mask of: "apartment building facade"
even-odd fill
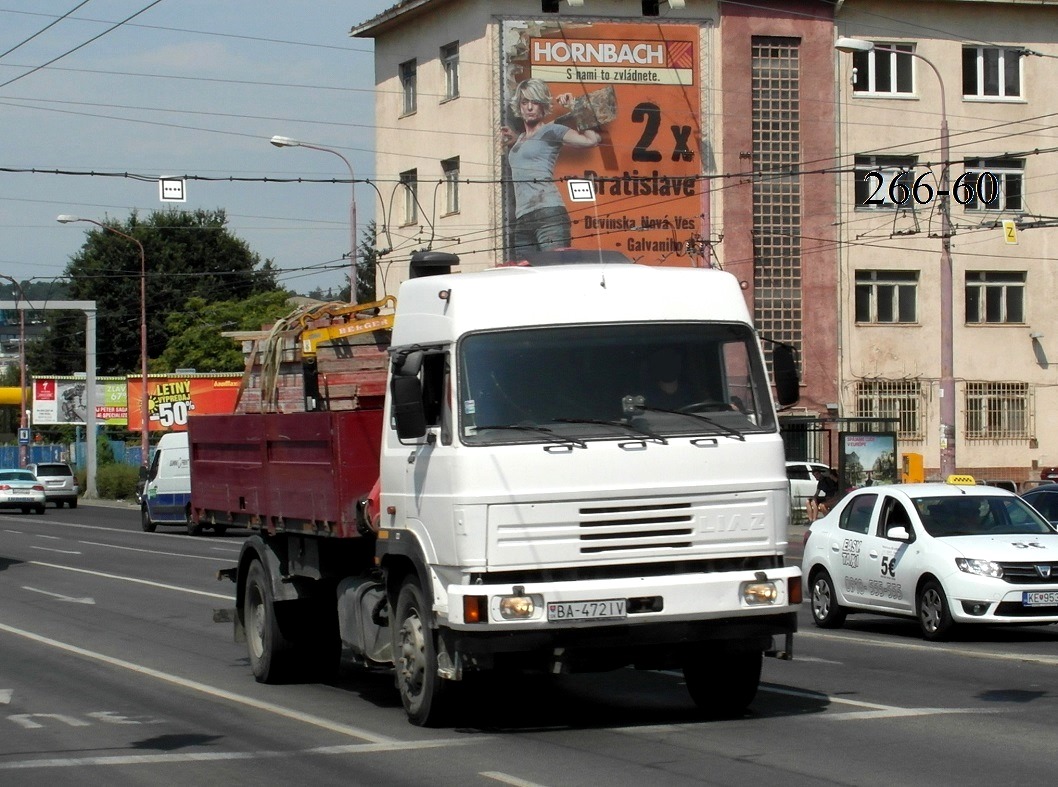
[[[921,454],[929,477],[941,468],[941,261],[946,234],[952,265],[954,423],[948,435],[958,470],[992,478],[1029,479],[1041,466],[1058,465],[1058,429],[1050,416],[1058,399],[1058,318],[1047,306],[1056,284],[1052,270],[1055,154],[1049,154],[1054,94],[1045,88],[1057,65],[1055,0],[805,0],[801,2],[686,0],[405,0],[350,32],[375,42],[377,147],[375,181],[381,191],[379,291],[395,292],[412,250],[427,248],[458,253],[465,271],[521,256],[526,192],[554,201],[569,215],[569,246],[620,250],[642,264],[722,267],[739,278],[762,334],[797,346],[802,363],[802,400],[795,414],[807,418],[883,418],[896,425],[900,451]],[[579,145],[565,145],[536,171],[510,158],[523,126],[517,100],[543,82],[548,118],[576,130]],[[941,202],[940,127],[948,119],[951,186],[961,177],[960,191]],[[593,183],[595,201],[579,203],[567,189],[570,178]],[[834,48],[839,37],[870,43],[873,48],[849,54]],[[837,462],[836,452],[816,444],[811,457]]]

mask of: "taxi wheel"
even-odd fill
[[[812,575],[811,584],[811,609],[814,621],[820,628],[840,628],[844,623],[848,611],[838,603],[836,591],[831,577],[825,570],[820,569]]]
[[[931,580],[924,584],[919,594],[917,606],[919,622],[924,638],[930,641],[943,641],[949,637],[954,624],[946,596],[941,585],[936,580]]]

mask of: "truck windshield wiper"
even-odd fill
[[[669,409],[653,407],[646,405],[640,405],[636,404],[635,409],[651,412],[657,412],[678,415],[702,421],[712,426],[721,432],[741,441],[745,441],[745,437],[740,431],[720,423],[709,417],[695,413]]]
[[[642,428],[627,422],[617,420],[595,419],[563,418],[555,418],[554,421],[558,423],[581,424],[604,425],[613,426],[643,435],[661,444],[668,445],[668,440],[656,433],[648,429]]]
[[[587,448],[587,443],[579,438],[575,438],[567,437],[555,434],[554,431],[546,427],[520,424],[489,424],[489,425],[476,425],[477,431],[486,430],[507,430],[531,432],[543,435],[551,442],[563,444],[568,444],[582,448]]]

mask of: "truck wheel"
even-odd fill
[[[200,523],[194,520],[190,506],[185,510],[186,527],[188,535],[192,536],[196,536],[200,535],[202,528]]]
[[[156,524],[151,519],[147,506],[143,505],[141,508],[141,527],[144,532],[154,532],[156,528]]]
[[[252,672],[259,683],[277,683],[285,678],[290,665],[291,644],[281,631],[277,620],[271,584],[267,573],[259,560],[254,560],[250,566],[246,582],[243,619]]]
[[[698,707],[710,718],[733,718],[741,716],[755,697],[760,679],[763,655],[761,651],[748,651],[724,653],[707,652],[699,650],[693,653],[684,664],[683,671],[689,694]]]
[[[225,535],[227,528],[225,525],[213,525],[212,528],[214,535],[220,537]]]
[[[393,625],[397,627],[394,636],[396,681],[407,716],[412,723],[418,726],[436,726],[441,723],[448,688],[437,672],[437,655],[435,638],[427,620],[428,611],[425,604],[422,591],[416,579],[406,579],[400,590]]]
[[[838,603],[836,591],[831,577],[825,570],[821,569],[812,575],[811,582],[811,608],[813,619],[816,625],[822,628],[839,628],[844,624],[848,611]]]

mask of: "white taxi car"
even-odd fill
[[[840,627],[850,612],[866,612],[916,617],[926,640],[946,639],[955,624],[972,623],[1005,624],[1058,624],[1058,532],[1028,504],[1010,492],[990,486],[977,486],[969,476],[952,476],[947,483],[902,484],[865,487],[850,492],[826,516],[813,523],[805,536],[803,573],[814,622],[822,628]]]

